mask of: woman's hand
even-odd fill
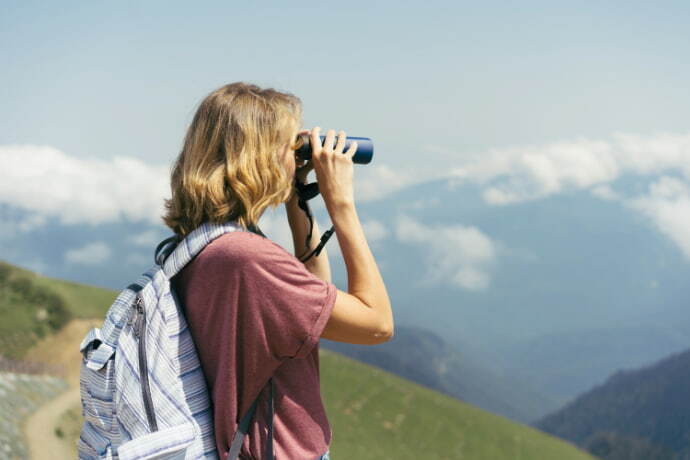
[[[356,152],[357,142],[352,142],[348,150],[343,153],[346,137],[345,131],[339,131],[337,143],[334,147],[335,130],[331,129],[327,131],[323,146],[319,137],[320,127],[316,127],[311,130],[310,138],[312,153],[311,163],[316,174],[320,192],[330,213],[332,207],[338,207],[342,205],[354,205],[353,182],[353,165],[352,158]]]

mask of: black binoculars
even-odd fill
[[[370,163],[373,157],[373,143],[370,138],[360,137],[353,137],[347,136],[345,140],[345,145],[343,149],[343,152],[347,151],[353,141],[357,141],[357,149],[352,159],[353,163],[362,164],[366,164]],[[310,134],[305,133],[298,135],[297,140],[298,149],[295,150],[297,157],[303,160],[310,160],[312,155],[312,148],[310,138]],[[326,137],[325,135],[324,135],[319,135],[322,147]],[[337,135],[335,139],[337,143]]]

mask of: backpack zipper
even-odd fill
[[[134,305],[137,314],[134,327],[134,334],[138,341],[138,350],[139,368],[142,392],[142,396],[150,431],[154,432],[158,430],[156,418],[154,413],[148,373],[148,368],[147,364],[145,340],[146,336],[145,332],[146,320],[146,316],[143,307],[141,297],[137,295]]]

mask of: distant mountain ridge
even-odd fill
[[[612,451],[622,445],[636,445],[638,453],[633,458],[652,458],[682,460],[690,459],[690,349],[669,356],[649,366],[638,369],[617,371],[602,384],[582,394],[561,409],[544,417],[532,426],[595,451],[596,447],[606,443]],[[640,457],[644,448],[648,457]]]
[[[388,237],[375,242],[374,255],[385,264],[384,273],[398,321],[430,329],[461,351],[471,345],[472,359],[488,367],[507,382],[522,382],[545,397],[543,417],[618,369],[641,366],[690,347],[690,317],[687,313],[687,300],[690,296],[690,263],[676,245],[660,232],[648,218],[622,203],[598,198],[586,189],[566,191],[542,198],[503,206],[485,204],[480,185],[439,180],[406,188],[380,200],[361,204],[361,214],[378,220],[389,232]],[[408,244],[397,238],[397,219],[400,214],[416,220],[430,237],[441,237],[440,228],[475,227],[495,243],[496,262],[483,268],[490,280],[487,289],[472,291],[453,286],[450,282],[427,285],[419,282],[433,267],[428,244]],[[654,177],[627,175],[609,185],[623,196],[638,196],[647,192],[647,185]],[[334,270],[334,279],[347,280],[342,271]]]
[[[321,346],[382,369],[494,413],[522,422],[527,423],[543,412],[545,407],[550,407],[556,403],[526,386],[514,381],[509,381],[486,366],[474,361],[471,355],[455,348],[431,331],[423,328],[396,325],[394,337],[388,342],[372,347],[322,340]]]

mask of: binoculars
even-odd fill
[[[347,151],[353,141],[357,141],[357,149],[352,159],[353,163],[362,164],[366,164],[370,163],[373,157],[373,143],[370,138],[360,137],[353,137],[347,136],[345,140],[345,145],[343,149],[343,152]],[[297,138],[297,145],[299,146],[296,150],[296,155],[303,160],[310,160],[312,155],[312,149],[310,137],[310,133],[299,134]],[[326,137],[325,135],[324,135],[319,135],[322,147]],[[335,139],[337,143],[337,135]]]

